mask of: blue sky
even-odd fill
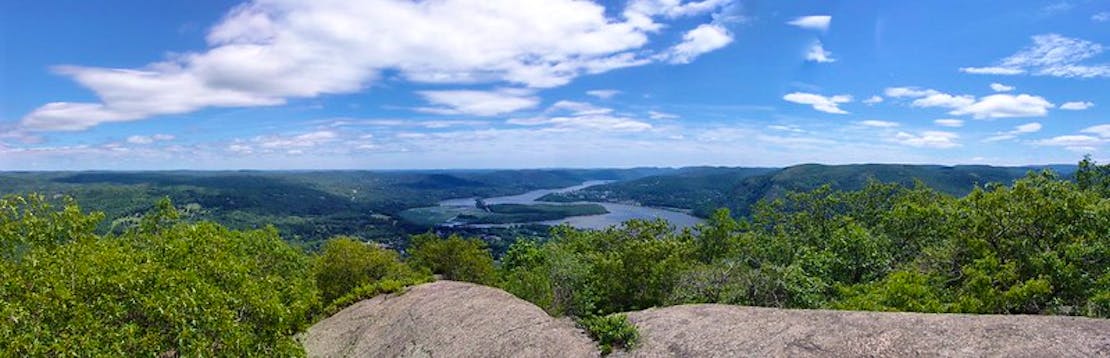
[[[2,1],[0,49],[0,170],[51,169],[349,169],[600,167],[716,165],[781,166],[802,163],[916,163],[1013,165],[1076,162],[1084,153],[1110,162],[1110,1],[815,1],[643,0],[592,2],[579,0],[295,1]]]

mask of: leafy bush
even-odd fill
[[[639,334],[635,325],[630,322],[625,314],[614,314],[606,316],[594,316],[581,319],[578,322],[598,344],[602,354],[607,355],[611,353],[614,349],[630,350],[634,348],[639,338]]]
[[[84,213],[72,202],[56,211],[39,196],[0,199],[0,247],[4,248],[0,272],[0,342],[0,355],[11,356],[155,356],[160,354],[198,356],[231,355],[299,356],[305,353],[291,336],[307,326],[310,312],[317,307],[317,290],[310,274],[311,262],[304,254],[282,242],[275,230],[231,231],[212,223],[187,224],[174,221],[177,213],[165,199],[135,227],[118,236],[98,236],[92,232],[101,215]]]
[[[332,304],[334,300],[351,292],[362,286],[371,285],[381,280],[391,280],[395,282],[415,282],[417,277],[429,276],[416,272],[400,261],[399,255],[394,251],[377,247],[371,244],[364,243],[349,237],[337,237],[326,242],[316,259],[317,268],[315,275],[316,283],[322,295],[322,301],[326,304]]]
[[[320,317],[325,318],[338,312],[344,308],[360,301],[384,294],[388,294],[402,292],[406,287],[429,282],[433,279],[427,276],[409,276],[398,279],[384,279],[377,281],[367,283],[357,287],[333,301],[331,304],[321,311]]]
[[[457,235],[453,235],[445,239],[433,234],[429,233],[413,236],[411,246],[408,251],[410,255],[409,262],[413,267],[424,268],[449,280],[463,281],[484,284],[494,284],[496,280],[496,273],[492,256],[482,241],[475,239],[465,239]]]
[[[856,191],[840,191],[825,187],[802,193],[789,193],[776,200],[761,202],[747,219],[736,221],[723,209],[693,231],[676,233],[663,222],[632,222],[606,230],[585,231],[564,227],[553,230],[553,239],[544,243],[519,241],[508,250],[499,269],[501,287],[557,315],[587,316],[684,303],[722,303],[780,307],[942,312],[1064,314],[1103,317],[1110,315],[1110,198],[1104,184],[1110,182],[1110,166],[1084,161],[1074,183],[1049,172],[1031,173],[1010,186],[989,185],[957,199],[918,184],[912,188],[873,181]]]

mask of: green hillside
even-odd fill
[[[726,207],[738,215],[747,215],[752,205],[763,199],[775,199],[790,191],[807,191],[826,185],[837,190],[859,190],[871,180],[914,187],[916,181],[945,194],[963,197],[975,187],[993,183],[1008,184],[1030,172],[1050,168],[1066,176],[1076,171],[1074,166],[1028,167],[1002,167],[971,165],[952,166],[885,164],[835,165],[804,164],[780,169],[758,168],[689,168],[666,174],[590,187],[575,192],[548,195],[540,200],[565,202],[574,201],[632,201],[644,205],[691,209],[696,216],[707,217],[717,208]]]

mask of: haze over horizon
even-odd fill
[[[804,163],[870,163],[1030,165],[1076,163],[1085,153],[1102,162],[1110,161],[1110,5],[1103,1],[1017,1],[999,5],[953,1],[910,3],[898,1],[763,2],[722,0],[540,1],[310,1],[117,1],[60,3],[0,1],[0,170],[323,169],[472,169],[726,166],[781,167]]]

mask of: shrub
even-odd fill
[[[609,355],[614,349],[633,350],[639,338],[639,334],[635,325],[630,322],[625,314],[614,314],[606,316],[594,316],[581,319],[578,322],[598,344],[603,355]]]
[[[411,245],[409,263],[414,267],[427,269],[436,274],[442,275],[444,279],[491,285],[496,282],[496,275],[493,258],[482,241],[475,239],[465,239],[454,234],[445,239],[433,234],[429,233],[413,236]]]
[[[311,262],[306,255],[282,242],[275,230],[232,231],[211,223],[188,224],[176,222],[173,206],[165,199],[136,226],[117,236],[98,236],[92,231],[99,214],[84,214],[71,202],[57,211],[37,196],[0,199],[0,242],[5,249],[0,271],[0,343],[0,356],[156,356],[161,354],[195,356],[304,356],[304,351],[291,336],[307,326],[310,312],[317,306],[317,291],[311,275]]]
[[[375,283],[380,280],[413,281],[418,276],[428,276],[419,274],[400,261],[399,255],[394,251],[358,241],[348,237],[338,237],[328,241],[324,244],[320,253],[316,258],[316,283],[321,293],[322,301],[326,304],[331,304],[336,299],[347,294],[359,287]]]

